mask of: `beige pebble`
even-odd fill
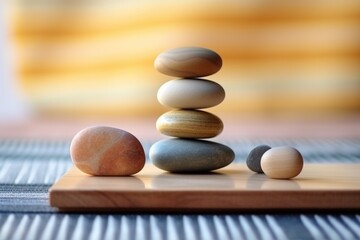
[[[177,48],[166,51],[158,55],[154,63],[156,69],[160,72],[164,74],[169,76],[185,78],[202,77],[211,75],[217,72],[221,69],[222,65],[222,60],[220,56],[215,52],[209,49],[197,47],[186,47],[182,48]]]
[[[176,79],[167,82],[160,87],[157,94],[158,101],[163,105],[169,107],[173,108],[186,109],[196,109],[207,108],[215,106],[219,104],[224,100],[225,96],[225,92],[223,88],[217,83],[209,80],[199,79]]]
[[[275,147],[270,149],[264,153],[261,159],[261,167],[264,172],[268,177],[278,179],[289,179],[295,177],[301,173],[303,166],[303,158],[300,152],[294,148],[288,147]]]
[[[124,176],[134,174],[140,171],[143,167],[145,163],[145,155],[143,147],[137,138],[131,134],[123,130],[117,128],[102,126],[98,126],[94,127],[90,127],[82,130],[75,135],[71,143],[70,150],[71,159],[76,167],[87,174],[96,175]]]
[[[156,123],[157,129],[163,134],[174,137],[187,138],[211,138],[216,136],[222,132],[223,128],[223,124],[220,118],[219,118],[213,114],[204,111],[196,110],[174,110],[165,113],[159,117]]]

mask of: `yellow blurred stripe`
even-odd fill
[[[39,0],[30,5],[21,0],[12,4],[12,36],[16,43],[17,72],[28,100],[37,111],[49,114],[105,115],[140,114],[158,115],[166,110],[156,101],[156,93],[159,86],[170,78],[155,71],[152,63],[158,54],[166,49],[183,46],[200,46],[213,49],[223,57],[224,63],[222,70],[209,78],[223,85],[227,93],[226,100],[214,111],[243,113],[287,111],[314,112],[360,110],[360,1],[354,0],[330,1],[290,1],[270,0],[244,1],[232,0],[166,1],[160,0],[118,1],[112,0],[98,1]]]
[[[86,1],[82,3],[76,0],[74,4],[60,1],[56,4],[50,4],[45,1],[39,1],[40,3],[14,5],[13,12],[13,19],[16,35],[23,37],[39,34],[50,37],[56,36],[92,34],[100,32],[116,32],[120,29],[125,30],[131,30],[135,28],[146,28],[156,25],[181,22],[185,24],[200,21],[206,22],[210,25],[215,24],[220,21],[226,24],[235,22],[240,26],[251,26],[255,24],[265,24],[269,22],[316,21],[326,21],[336,19],[360,19],[360,1],[334,1],[330,3],[326,1],[303,1],[299,2],[289,1],[258,1],[254,2],[242,1],[200,1],[161,1],[156,1],[138,1],[131,3],[122,1],[100,2],[92,2]]]
[[[222,84],[228,94],[225,101],[214,110],[225,112],[288,111],[295,109],[302,111],[322,111],[346,109],[360,109],[359,83],[358,78],[360,73],[359,62],[349,61],[336,60],[315,64],[315,62],[297,62],[295,69],[283,62],[264,62],[260,64],[241,64],[231,63],[224,66],[224,70],[209,78]],[[157,89],[170,77],[163,76],[151,69],[137,71],[137,67],[120,71],[104,72],[99,72],[95,70],[85,73],[74,75],[45,75],[41,77],[29,78],[26,91],[32,104],[41,110],[53,114],[57,113],[86,114],[96,113],[104,115],[119,114],[157,114],[164,110],[156,100]]]
[[[300,78],[329,78],[334,77],[347,79],[350,75],[354,79],[360,76],[360,59],[348,57],[326,57],[300,58],[275,58],[252,61],[248,61],[240,59],[232,59],[224,58],[224,64],[220,72],[206,78],[224,82],[236,79],[240,81],[250,79],[260,79],[273,78],[281,76],[285,79],[294,78],[294,74]],[[23,75],[24,83],[28,82],[31,85],[43,84],[45,82],[72,82],[73,84],[84,81],[103,82],[103,79],[117,79],[118,84],[128,81],[128,79],[135,79],[134,84],[145,81],[156,83],[160,83],[174,77],[163,75],[155,70],[151,63],[141,62],[140,63],[117,68],[88,68],[87,70],[67,72],[67,71],[46,73],[34,75],[29,74]]]
[[[359,81],[360,71],[360,58],[350,58],[346,57],[342,58],[334,57],[336,58],[320,57],[319,58],[305,59],[301,59],[297,58],[293,59],[279,58],[257,61],[249,61],[245,62],[240,60],[226,61],[221,71],[210,77],[219,81],[227,81],[232,80],[253,82],[260,81],[256,83],[260,86],[267,81],[272,82],[275,80],[281,80],[289,82],[293,80],[305,80],[311,79],[315,82],[318,81],[322,81],[326,87],[326,80],[336,79],[343,80],[351,79]]]
[[[165,26],[145,31],[129,33],[125,36],[117,35],[110,38],[99,36],[95,38],[86,38],[79,41],[63,42],[46,41],[29,41],[18,46],[18,57],[21,74],[34,74],[48,72],[75,71],[84,71],[88,68],[97,68],[108,69],[131,65],[151,64],[158,53],[168,48],[192,45],[207,46],[218,51],[224,58],[249,59],[266,59],[279,57],[296,58],[331,57],[360,57],[360,24],[338,23],[333,25],[323,24],[314,25],[302,24],[280,26],[276,25],[268,28],[248,29],[236,29],[236,26],[227,26],[223,28],[221,24],[213,26],[193,26],[188,30],[185,25]]]

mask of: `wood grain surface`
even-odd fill
[[[234,164],[215,172],[207,174],[171,174],[158,169],[148,163],[141,172],[131,177],[95,177],[85,174],[74,168],[70,170],[55,184],[50,188],[50,205],[64,211],[156,211],[193,212],[206,211],[216,212],[233,211],[250,211],[261,210],[265,211],[280,210],[333,210],[360,209],[360,164],[305,164],[302,173],[292,180],[281,180],[271,179],[262,174],[252,173],[244,164]]]

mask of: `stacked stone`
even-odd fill
[[[160,72],[166,75],[179,78],[167,82],[160,87],[157,96],[159,102],[163,105],[175,109],[165,113],[157,119],[156,128],[163,134],[174,138],[157,141],[150,149],[150,158],[154,165],[161,169],[172,172],[199,172],[210,171],[224,167],[231,163],[234,159],[234,153],[231,148],[219,143],[208,141],[202,139],[208,138],[212,138],[220,134],[223,129],[223,124],[222,120],[213,114],[199,109],[209,108],[219,104],[225,99],[225,92],[221,85],[215,82],[201,78],[218,72],[222,66],[222,58],[216,53],[208,49],[196,47],[190,47],[186,48],[177,48],[162,53],[155,59],[155,68]]]

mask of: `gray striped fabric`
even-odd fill
[[[0,139],[0,239],[130,239],[298,239],[360,239],[360,214],[355,213],[287,214],[155,214],[70,214],[59,213],[48,205],[48,189],[71,165],[68,152],[70,142],[67,140],[61,141],[7,139]],[[241,140],[224,142],[236,151],[236,162],[243,162],[247,154],[254,146],[265,143],[272,146],[289,145],[298,148],[303,154],[306,162],[331,162],[360,163],[360,138],[343,139],[275,139]],[[144,142],[146,153],[152,142]]]

